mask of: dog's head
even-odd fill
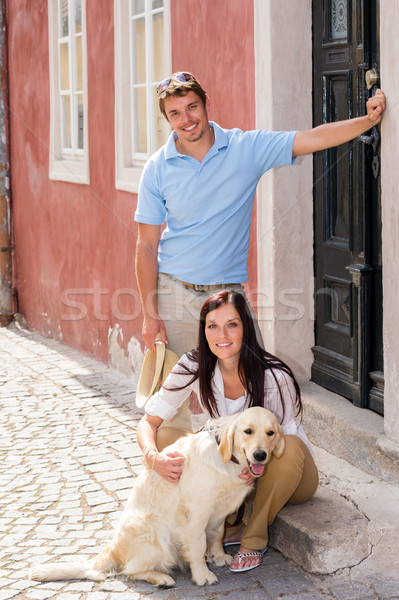
[[[234,416],[226,426],[221,436],[219,449],[223,462],[227,463],[234,455],[240,464],[246,464],[253,476],[258,477],[263,474],[265,466],[273,454],[278,458],[284,453],[285,442],[281,426],[273,413],[263,407],[252,407]]]

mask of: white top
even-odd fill
[[[296,415],[295,399],[296,393],[292,378],[282,370],[274,368],[273,373],[269,370],[265,370],[264,389],[264,407],[274,413],[282,427],[284,435],[296,435],[301,438],[313,454],[310,443]],[[146,414],[159,417],[165,421],[172,419],[191,392],[197,393],[199,403],[201,401],[198,378],[188,386],[180,390],[173,390],[174,387],[180,387],[192,379],[192,375],[178,373],[184,369],[177,363],[165,381],[164,386],[157,393],[152,396],[145,406]],[[238,399],[232,400],[225,397],[223,380],[221,372],[217,361],[212,380],[212,384],[217,405],[217,409],[220,416],[236,414],[248,408],[249,402],[246,394]],[[178,362],[195,372],[199,365],[190,359],[185,353]],[[205,413],[209,414],[205,407],[202,407]],[[283,410],[282,399],[284,404],[284,419]],[[282,401],[280,396],[281,391]]]

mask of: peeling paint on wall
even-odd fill
[[[118,323],[114,328],[109,328],[108,341],[109,366],[119,371],[133,381],[138,382],[140,372],[144,357],[139,341],[133,336],[128,343],[128,351],[126,356],[125,351],[122,345],[123,341],[123,331]]]
[[[138,382],[138,380],[143,362],[144,358],[144,354],[141,348],[140,342],[133,336],[128,343],[128,354],[130,362],[136,378]]]

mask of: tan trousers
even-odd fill
[[[240,543],[246,548],[257,550],[264,548],[268,541],[268,526],[272,524],[279,511],[286,505],[299,504],[308,500],[313,496],[318,486],[318,472],[312,456],[307,446],[299,437],[291,435],[285,436],[286,445],[283,455],[278,459],[273,456],[267,465],[264,474],[257,480],[253,504],[253,511],[246,526]]]
[[[308,500],[313,496],[318,486],[318,472],[312,456],[308,448],[299,437],[288,434],[285,438],[286,445],[283,455],[277,459],[274,455],[266,466],[264,474],[257,480],[254,492],[250,497],[253,502],[252,514],[247,521],[241,541],[242,546],[254,550],[260,550],[267,546],[268,540],[268,526],[272,523],[281,509],[288,504],[299,504]],[[157,447],[161,450],[181,437],[183,431],[166,427],[159,430],[157,436]],[[226,522],[226,536],[230,535],[241,526],[230,528]],[[235,514],[228,518],[231,524],[235,522]]]

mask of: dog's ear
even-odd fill
[[[233,442],[236,425],[235,424],[236,418],[230,424],[226,426],[221,436],[221,440],[218,449],[222,457],[223,462],[226,463],[231,459],[233,452]]]
[[[274,448],[273,452],[276,457],[276,458],[280,458],[282,455],[284,451],[285,447],[285,440],[283,432],[281,427],[280,425],[278,431],[277,444],[275,448]]]

